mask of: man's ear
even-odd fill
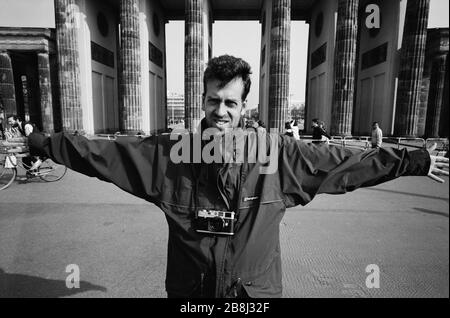
[[[202,96],[202,110],[205,111],[205,93],[203,93]]]
[[[247,104],[247,100],[245,100],[244,102],[243,100],[242,106],[241,115],[244,115],[246,110]]]

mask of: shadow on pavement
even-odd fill
[[[423,213],[435,215],[439,215],[442,216],[449,218],[449,214],[444,212],[435,211],[422,208],[413,208],[413,209]]]
[[[108,290],[104,287],[95,285],[84,281],[80,281],[80,288],[76,288],[70,289],[66,287],[65,281],[60,280],[46,279],[38,277],[20,274],[5,273],[1,268],[0,270],[0,298],[54,298],[74,295],[80,293],[88,291],[98,291],[105,292]]]
[[[426,195],[422,194],[414,193],[399,191],[385,189],[371,188],[365,188],[365,190],[375,191],[379,191],[383,192],[400,194],[415,197],[421,197],[431,199],[442,200],[448,202],[450,201],[448,200],[450,199],[441,197]]]

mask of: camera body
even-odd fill
[[[210,210],[203,209],[196,212],[196,232],[203,233],[219,235],[234,235],[235,216],[235,212],[224,211]]]

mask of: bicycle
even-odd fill
[[[26,180],[38,178],[46,182],[55,182],[61,180],[67,172],[67,167],[55,163],[49,158],[45,159],[36,171],[30,171],[31,166],[29,166],[18,159],[24,158],[29,156],[29,153],[25,152],[21,152],[20,148],[12,147],[2,147],[0,150],[0,191],[6,189],[13,183],[17,176],[17,168],[20,167],[26,171]]]

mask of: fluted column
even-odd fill
[[[13,73],[12,65],[10,55],[6,52],[0,52],[0,92],[1,102],[3,105],[6,117],[8,115],[16,114],[17,110],[16,106],[15,93],[15,89]]]
[[[351,135],[352,127],[352,118],[354,97],[355,81],[355,72],[357,44],[358,22],[358,14],[359,0],[338,0],[338,10],[335,51],[335,60],[334,87],[333,96],[332,115],[331,132],[336,135],[347,136]]]
[[[434,58],[431,73],[430,84],[430,88],[428,98],[427,112],[425,134],[428,137],[435,138],[439,137],[439,131],[441,115],[441,108],[443,100],[445,81],[445,77],[447,58],[447,52]]]
[[[63,131],[83,131],[82,118],[82,110],[80,94],[80,65],[78,49],[78,8],[74,0],[55,0],[57,49],[60,89],[61,111]]]
[[[196,128],[202,116],[202,112],[201,108],[202,104],[203,80],[203,72],[204,68],[203,51],[204,42],[203,33],[203,5],[205,0],[185,0],[185,128],[191,130]]]
[[[408,0],[407,5],[404,32],[402,45],[398,89],[397,93],[396,110],[394,133],[396,136],[415,137],[418,131],[418,112],[420,100],[420,91],[422,79],[425,56],[429,7],[429,0]]]
[[[50,63],[49,52],[42,52],[37,54],[38,60],[38,69],[40,92],[41,110],[41,114],[43,129],[44,132],[50,133],[54,132],[53,109],[52,100],[52,89],[51,82]]]
[[[286,122],[289,104],[289,82],[290,60],[290,38],[291,16],[291,0],[272,0],[272,14],[271,23],[270,46],[269,92],[269,128],[278,128],[280,131],[284,129],[284,123]]]
[[[139,0],[120,0],[120,15],[121,35],[120,58],[121,64],[120,89],[121,113],[120,111],[121,130],[128,133],[135,133],[142,130],[142,124],[143,120],[142,113],[141,84],[142,86],[141,71],[140,40],[139,11]]]
[[[427,110],[429,92],[430,84],[431,64],[430,58],[426,57],[425,61],[420,89],[419,102],[417,114],[418,118],[417,125],[417,136],[425,136],[425,130]]]

